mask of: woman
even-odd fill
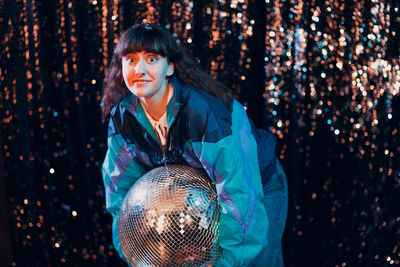
[[[110,115],[108,134],[108,148],[102,169],[106,195],[106,208],[113,216],[113,243],[121,258],[125,259],[119,243],[118,232],[118,216],[120,207],[128,190],[144,173],[165,163],[177,163],[205,169],[212,181],[216,184],[218,200],[221,205],[219,243],[222,249],[222,255],[218,262],[217,266],[283,266],[281,247],[281,239],[285,225],[287,209],[287,197],[286,178],[279,162],[274,155],[275,143],[271,134],[261,130],[257,130],[248,118],[244,109],[229,93],[227,88],[201,71],[198,65],[177,45],[175,40],[161,27],[144,23],[133,26],[123,33],[115,49],[104,89],[102,112],[105,118]]]

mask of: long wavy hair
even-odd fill
[[[178,45],[176,41],[166,30],[159,26],[146,23],[133,25],[123,32],[115,48],[106,79],[103,87],[102,110],[103,119],[107,118],[114,105],[118,104],[126,95],[128,91],[123,79],[122,70],[122,59],[126,54],[131,53],[145,51],[155,53],[167,57],[168,63],[172,62],[175,66],[174,73],[184,83],[190,84],[206,91],[220,98],[228,108],[232,102],[233,97],[229,89],[222,83],[212,78],[201,69],[197,62],[191,57]]]

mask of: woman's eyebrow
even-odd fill
[[[135,56],[135,53],[128,53],[123,56],[125,57],[131,57]]]
[[[158,57],[159,57],[159,55],[153,52],[149,52],[145,53],[146,56],[150,55],[154,55]]]
[[[152,52],[146,52],[140,55],[147,57],[152,56],[154,56],[158,58],[162,57],[162,56],[156,53]],[[129,58],[136,57],[138,56],[137,54],[139,53],[135,52],[131,52],[124,55],[124,58]]]

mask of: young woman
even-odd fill
[[[286,178],[279,162],[274,155],[275,143],[273,136],[265,131],[256,129],[247,116],[243,106],[234,100],[225,86],[209,77],[178,45],[168,32],[159,26],[147,24],[137,24],[126,30],[122,35],[115,49],[104,88],[103,105],[102,109],[104,117],[110,116],[108,135],[108,148],[102,168],[106,197],[106,208],[113,216],[113,245],[124,260],[118,237],[118,216],[121,205],[128,190],[144,173],[166,163],[176,163],[204,169],[215,184],[221,208],[219,242],[222,252],[217,266],[283,266],[281,240],[286,221],[287,205],[287,193]]]

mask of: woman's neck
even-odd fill
[[[168,82],[166,86],[165,92],[162,98],[160,99],[148,98],[144,99],[140,99],[141,103],[143,107],[146,111],[153,119],[157,121],[165,114],[167,107],[168,102],[170,98],[172,95],[173,90],[173,86]]]

